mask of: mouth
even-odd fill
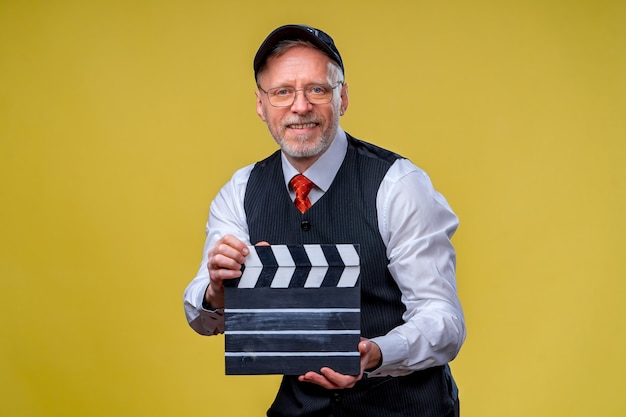
[[[290,124],[286,126],[290,129],[303,130],[308,129],[312,129],[318,126],[318,124],[316,123],[306,123],[302,124]]]

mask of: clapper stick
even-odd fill
[[[327,366],[340,373],[356,375],[360,373],[360,358],[358,347],[360,336],[360,292],[359,279],[360,267],[358,245],[344,244],[340,245],[287,245],[249,246],[250,253],[246,259],[242,275],[239,279],[225,281],[225,354],[226,374],[236,375],[271,374],[300,375]]]

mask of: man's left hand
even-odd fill
[[[359,375],[345,375],[337,372],[327,367],[321,368],[320,373],[312,372],[308,372],[298,378],[300,382],[307,382],[316,384],[330,390],[352,388],[363,376],[363,372],[367,369],[372,369],[380,366],[382,355],[380,349],[377,344],[367,339],[362,339],[359,344],[358,348],[361,358],[361,369]]]

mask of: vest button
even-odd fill
[[[311,229],[311,225],[309,221],[307,220],[303,220],[301,223],[301,229],[304,231],[309,231]]]

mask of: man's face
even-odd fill
[[[265,93],[257,90],[257,113],[267,125],[271,134],[289,159],[316,159],[330,146],[338,128],[339,118],[348,106],[347,86],[340,86],[334,89],[332,102],[325,104],[310,104],[301,90],[297,92],[294,103],[287,107],[275,107],[270,104]],[[282,55],[269,58],[263,71],[259,74],[258,83],[263,90],[278,87],[292,87],[298,90],[312,84],[328,84],[334,86],[340,81],[340,72],[330,68],[331,59],[319,50],[304,46],[295,46]]]

